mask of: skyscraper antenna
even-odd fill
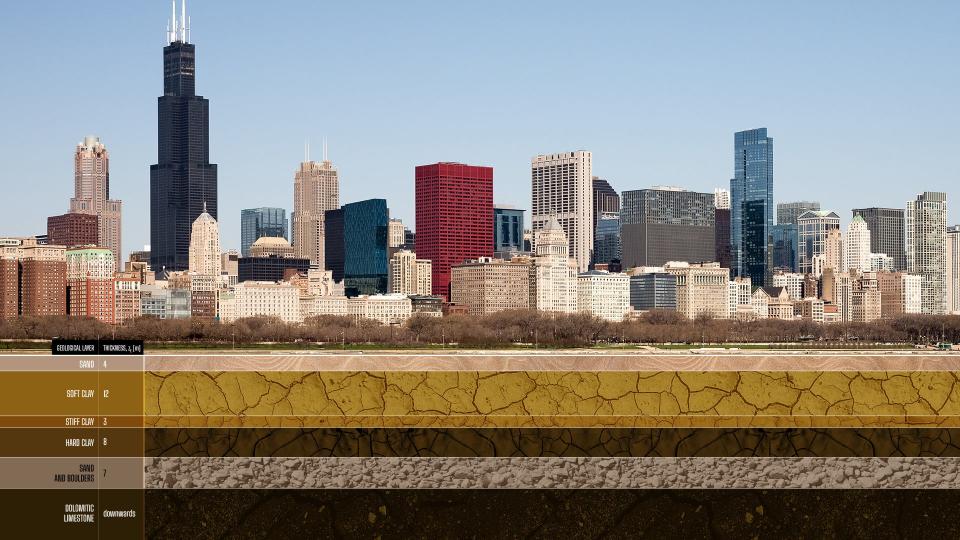
[[[180,23],[181,37],[180,41],[187,43],[186,34],[186,0],[182,0],[181,9],[181,18]]]
[[[328,157],[327,140],[325,136],[323,139],[323,160],[324,162],[328,161]]]
[[[305,142],[305,157],[304,162],[309,162],[310,160],[310,148],[309,137]]]
[[[171,24],[168,28],[168,44],[173,43],[176,39],[177,26],[177,22],[175,0],[171,0]]]

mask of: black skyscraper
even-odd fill
[[[175,32],[170,35],[170,44],[163,49],[164,67],[164,95],[158,98],[158,164],[151,166],[151,265],[154,271],[187,269],[190,237],[192,222],[205,210],[217,220],[218,215],[217,194],[217,166],[209,162],[209,100],[195,94],[195,46],[188,42],[186,31]]]

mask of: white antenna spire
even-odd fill
[[[325,136],[323,139],[323,160],[324,162],[328,161],[328,155],[327,140]]]
[[[187,21],[187,42],[191,42],[191,38],[190,34],[191,28],[191,20],[190,16],[188,16]]]
[[[187,43],[186,32],[186,0],[182,0],[181,9],[180,32],[180,41]]]
[[[310,146],[309,137],[305,142],[305,157],[304,162],[309,162],[310,160]]]
[[[175,0],[171,0],[171,22],[172,26],[168,26],[169,33],[168,34],[168,42],[172,43],[176,40],[177,26],[177,22]]]

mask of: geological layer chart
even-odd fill
[[[470,489],[853,489],[858,488],[935,489],[960,487],[955,457],[960,455],[960,394],[958,357],[945,354],[729,354],[725,355],[556,353],[520,354],[451,353],[447,354],[282,355],[149,357],[145,377],[145,483],[151,489]]]
[[[960,504],[960,354],[912,352],[852,353],[626,353],[602,351],[541,351],[519,352],[448,351],[423,353],[181,354],[110,357],[96,356],[2,355],[0,505],[7,514],[33,523],[35,536],[80,538],[283,537],[327,532],[332,536],[455,536],[468,529],[475,536],[515,536],[483,528],[492,521],[507,521],[518,536],[547,537],[561,525],[575,537],[662,530],[665,520],[691,535],[746,536],[785,534],[777,525],[794,518],[804,535],[836,534],[838,522],[812,520],[798,508],[851,508],[841,521],[851,534],[898,530],[908,537],[914,520],[925,519],[945,537],[958,537],[957,525],[933,511],[908,520],[902,513],[939,492],[938,504]]]

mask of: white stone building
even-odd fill
[[[206,206],[204,203],[204,210],[192,224],[189,251],[188,268],[190,273],[220,278],[222,269],[222,264],[218,223],[206,210]]]
[[[728,318],[735,319],[743,319],[752,318],[753,314],[752,299],[752,282],[750,277],[742,276],[744,277],[737,277],[728,282]]]
[[[805,277],[803,274],[778,272],[773,275],[773,286],[778,287],[782,287],[786,289],[791,299],[798,300],[803,298],[803,290]]]
[[[569,257],[569,245],[563,229],[557,220],[551,218],[534,234],[535,253],[530,269],[530,308],[542,311],[568,313],[575,313],[577,309],[577,261]]]
[[[348,299],[347,304],[348,315],[353,316],[358,319],[363,318],[375,320],[383,324],[402,324],[412,316],[412,302],[408,296],[396,294],[388,294],[386,295],[363,295]]]
[[[630,276],[623,273],[613,273],[596,270],[578,274],[578,311],[589,313],[606,320],[613,321],[622,321],[630,308]]]
[[[302,321],[299,292],[298,288],[289,283],[246,281],[238,284],[230,291],[225,292],[220,295],[220,319],[227,322],[243,318],[264,316],[271,317],[276,317],[288,323],[298,323]]]

